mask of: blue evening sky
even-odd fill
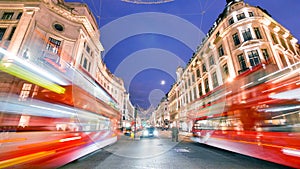
[[[156,107],[160,100],[169,91],[172,84],[174,84],[176,76],[175,72],[177,67],[186,65],[204,36],[212,26],[215,21],[226,5],[226,0],[173,0],[172,2],[157,4],[138,4],[126,2],[119,0],[64,0],[67,2],[80,2],[88,4],[99,25],[101,35],[100,39],[105,49],[103,59],[110,71],[123,79],[125,83],[125,87],[130,94],[131,102],[135,105],[146,109],[151,106]],[[298,39],[300,39],[300,24],[299,20],[300,12],[299,8],[300,4],[300,0],[244,0],[252,6],[259,6],[268,11],[274,19],[285,27]],[[150,2],[151,0],[138,0],[140,1]],[[165,84],[160,83],[165,80]],[[152,0],[157,2],[158,0]]]

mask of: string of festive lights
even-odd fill
[[[159,4],[166,3],[174,1],[175,0],[122,0],[120,1],[126,2],[138,4]]]

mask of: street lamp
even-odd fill
[[[135,105],[134,115],[135,121],[134,134],[134,140],[136,137],[137,123],[137,108]]]

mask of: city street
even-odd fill
[[[170,136],[171,135],[170,131],[161,131],[158,138],[144,138],[140,139],[138,136],[135,140],[127,136],[121,136],[121,139],[117,143],[86,156],[60,168],[63,169],[149,169],[214,169],[212,168],[221,169],[240,169],[244,168],[251,169],[256,169],[260,168],[269,169],[282,169],[287,167],[252,158],[212,147],[191,142],[188,136],[181,134],[179,142],[172,142]]]

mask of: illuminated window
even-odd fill
[[[32,88],[32,84],[24,83],[21,91],[19,97],[19,101],[26,101],[29,96],[31,88]]]
[[[47,50],[52,52],[56,54],[59,54],[60,47],[61,43],[62,42],[58,40],[53,38],[49,37],[46,47]]]
[[[37,85],[35,85],[34,88],[32,95],[32,97],[36,96],[38,93],[39,86]]]
[[[257,50],[251,50],[253,51],[249,51],[248,54],[249,59],[250,63],[251,66],[255,66],[259,64],[260,64],[261,61],[260,60],[259,55]]]

